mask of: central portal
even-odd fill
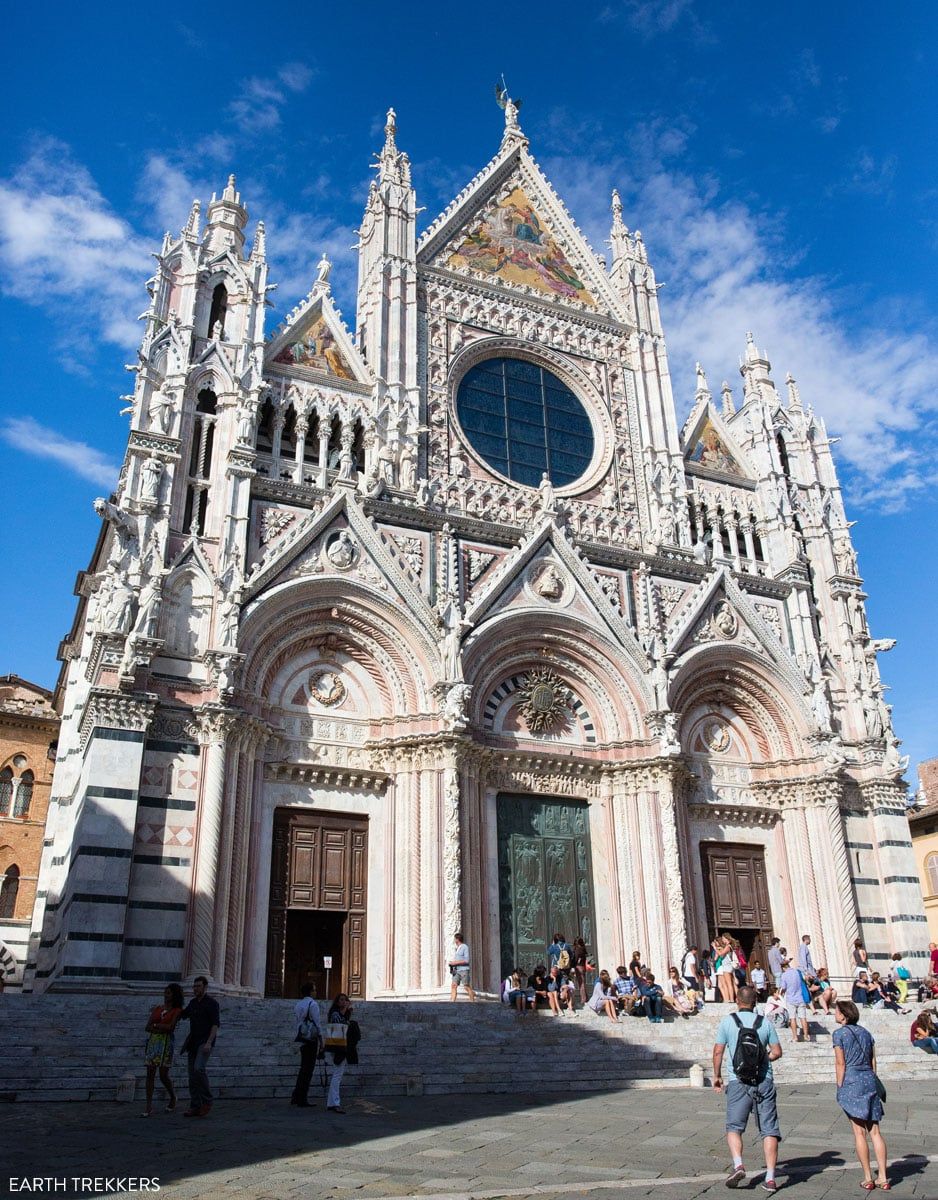
[[[528,973],[537,963],[546,963],[546,952],[555,931],[563,932],[569,942],[581,936],[592,951],[595,926],[588,805],[585,801],[501,793],[497,798],[501,968],[503,978],[517,966]]]

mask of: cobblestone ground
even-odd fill
[[[220,1101],[206,1120],[182,1120],[181,1111],[138,1120],[140,1104],[18,1104],[4,1108],[0,1122],[2,1185],[13,1195],[23,1177],[157,1177],[166,1200],[219,1196],[236,1200],[281,1200],[290,1196],[332,1200],[419,1197],[423,1200],[494,1200],[498,1197],[653,1197],[657,1200],[727,1195],[723,1180],[727,1164],[721,1098],[711,1090],[631,1090],[559,1099],[564,1087],[563,1073],[548,1071],[541,1095],[392,1098],[381,1101],[350,1100],[345,1117],[325,1112],[320,1096],[313,1110],[292,1109],[286,1102]],[[850,1128],[834,1101],[833,1087],[784,1088],[779,1102],[784,1139],[780,1154],[779,1184],[807,1200],[860,1194]],[[930,1083],[892,1085],[884,1128],[896,1194],[938,1200],[938,1090]],[[746,1144],[748,1179],[742,1187],[762,1195],[759,1142],[750,1129]],[[81,1195],[71,1184],[57,1196]]]

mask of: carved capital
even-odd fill
[[[243,720],[243,714],[236,710],[228,708],[220,704],[208,703],[194,710],[199,726],[200,739],[204,744],[223,743],[236,731]]]
[[[86,704],[80,727],[80,745],[83,751],[95,727],[146,732],[157,705],[157,697],[150,694],[128,695],[110,688],[92,688]]]

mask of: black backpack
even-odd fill
[[[758,1034],[762,1021],[761,1015],[756,1017],[753,1027],[744,1026],[737,1014],[733,1012],[732,1017],[738,1029],[738,1034],[733,1056],[733,1070],[738,1082],[748,1086],[754,1086],[761,1081],[767,1065],[766,1048]]]

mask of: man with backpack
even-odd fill
[[[556,931],[553,936],[553,943],[547,948],[548,964],[548,970],[555,966],[559,969],[560,973],[565,976],[569,974],[573,965],[573,948],[566,940],[564,934]]]
[[[781,1139],[777,1113],[776,1094],[771,1063],[781,1057],[782,1051],[777,1032],[772,1024],[754,1012],[757,991],[748,984],[738,988],[737,999],[738,1011],[723,1018],[719,1025],[713,1050],[713,1083],[715,1090],[726,1092],[726,1139],[732,1158],[732,1165],[725,1181],[727,1187],[736,1188],[745,1178],[742,1135],[754,1110],[762,1139],[766,1169],[762,1189],[774,1193],[777,1189],[775,1178],[778,1143]]]

